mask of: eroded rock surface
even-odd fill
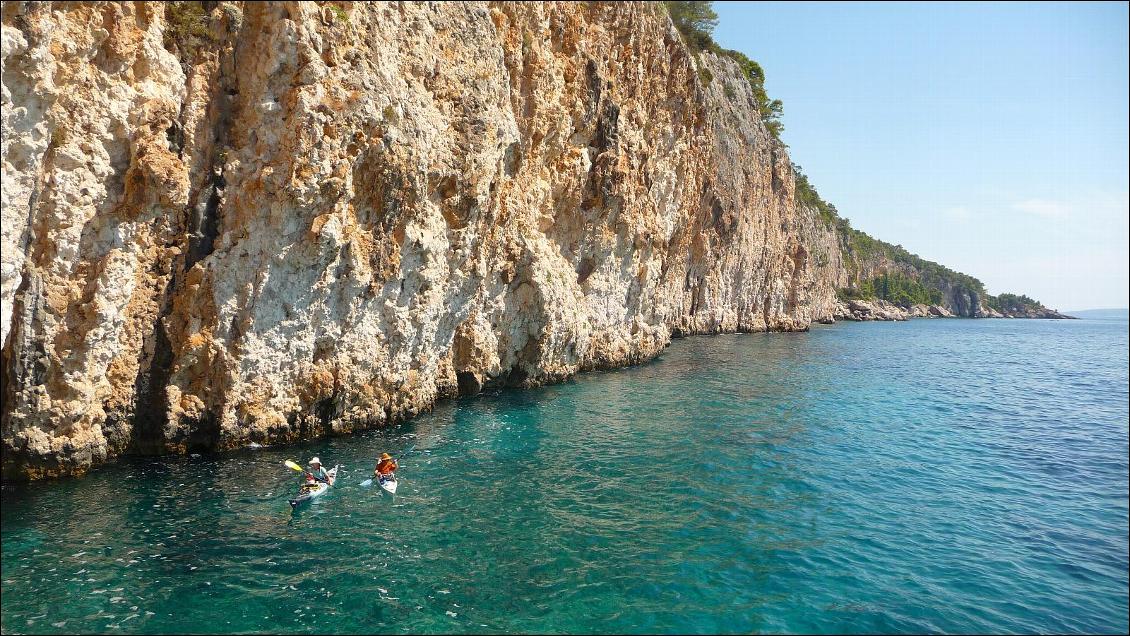
[[[836,230],[795,201],[794,176],[786,150],[761,124],[749,86],[730,59],[691,54],[657,4],[585,3],[10,3],[3,4],[3,469],[10,478],[73,474],[125,453],[178,453],[290,441],[391,423],[427,410],[438,399],[501,385],[528,386],[561,380],[582,370],[637,363],[656,356],[676,334],[807,329],[813,321],[832,321],[847,275]]]
[[[794,204],[791,163],[757,118],[748,86],[730,61],[706,54],[699,58],[716,79],[703,85],[693,59],[661,10],[649,4],[506,4],[204,3],[198,15],[157,3],[9,3],[4,5],[4,463],[6,475],[70,474],[122,453],[164,453],[286,441],[383,424],[427,410],[436,399],[495,385],[530,385],[561,380],[581,370],[636,363],[657,355],[675,333],[801,329],[831,313],[833,285],[812,259],[817,221]]]
[[[915,304],[904,307],[884,300],[865,300],[853,299],[845,301],[837,301],[832,316],[835,320],[862,321],[903,321],[913,318],[934,318],[943,317],[949,318],[957,317],[942,305],[935,305]]]

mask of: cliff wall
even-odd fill
[[[763,126],[749,85],[732,59],[688,50],[659,4],[585,3],[152,3],[12,2],[3,4],[3,424],[3,472],[8,478],[75,474],[122,454],[162,454],[278,443],[388,424],[427,410],[436,400],[495,386],[529,386],[563,379],[582,370],[637,363],[656,356],[676,334],[802,329],[836,314],[836,292],[851,281],[839,230],[796,199],[793,168],[785,149]]]
[[[751,108],[752,94],[732,62],[707,53],[695,60],[657,4],[539,4],[225,3],[6,3],[3,10],[4,189],[3,193],[4,474],[38,476],[76,473],[122,453],[164,453],[289,441],[389,423],[428,409],[436,399],[500,384],[526,386],[562,379],[581,370],[640,362],[656,355],[676,333],[802,329],[831,311],[834,290],[811,260],[813,219],[794,205],[791,162]],[[716,78],[703,85],[696,63]]]

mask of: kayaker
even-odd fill
[[[329,480],[328,473],[321,465],[320,459],[318,457],[314,457],[308,464],[310,466],[312,475],[315,480],[328,484]]]
[[[397,463],[387,452],[382,454],[378,462],[374,471],[374,476],[380,480],[395,479],[394,471],[399,467]]]

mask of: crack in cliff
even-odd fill
[[[17,388],[30,385],[34,386],[42,384],[47,371],[46,361],[47,353],[42,342],[24,333],[27,327],[35,324],[42,311],[43,298],[38,274],[26,273],[17,293],[13,305],[13,325],[3,349],[3,365],[0,369],[0,394],[3,400],[3,412],[0,421],[3,437],[2,472],[5,477],[19,476],[19,453],[26,449],[27,438],[17,434],[12,412]],[[37,464],[47,459],[39,456],[25,457],[21,460]],[[18,315],[21,319],[15,320]]]
[[[185,277],[190,270],[213,253],[220,233],[221,208],[226,181],[223,173],[226,147],[232,123],[232,96],[238,94],[238,79],[222,52],[235,56],[239,34],[226,19],[227,40],[220,52],[202,52],[206,56],[219,56],[207,96],[207,120],[211,122],[209,137],[192,150],[207,153],[208,178],[190,192],[189,203],[183,210],[179,225],[185,229],[188,244],[172,265],[168,281],[161,294],[160,307],[151,330],[143,339],[142,356],[134,382],[135,406],[132,421],[130,451],[140,454],[158,454],[166,451],[170,443],[182,443],[189,449],[215,449],[220,439],[219,419],[209,412],[194,421],[186,421],[170,428],[169,415],[168,388],[176,358],[168,320],[178,297],[182,293]],[[182,103],[178,119],[165,131],[176,130],[169,143],[177,142],[179,154],[183,158],[186,149],[184,136],[186,104]],[[182,52],[182,65],[187,65],[194,74],[204,67],[200,51]],[[177,442],[169,438],[171,433],[182,431],[186,425],[189,433]],[[220,3],[206,3],[208,12]]]

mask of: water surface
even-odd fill
[[[289,447],[204,457],[134,460],[96,470],[87,478],[4,488],[2,514],[3,632],[829,632],[1126,632],[1128,628],[1128,400],[1126,321],[921,320],[820,327],[809,333],[717,336],[678,340],[656,361],[633,369],[584,375],[564,385],[461,399],[397,428]],[[343,465],[338,486],[294,515],[287,506],[297,479],[281,462],[314,456]],[[378,452],[408,450],[396,498],[364,486]]]

